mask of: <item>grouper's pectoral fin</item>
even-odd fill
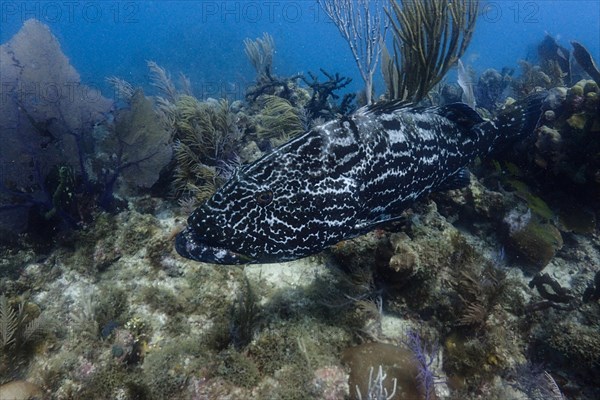
[[[380,220],[372,221],[365,221],[355,224],[356,236],[365,234],[378,228],[384,228],[390,224],[399,221],[406,220],[406,216],[403,214],[395,216],[390,216],[386,218]]]
[[[443,182],[439,186],[437,190],[439,191],[443,191],[457,189],[461,189],[469,186],[470,182],[470,171],[466,168],[462,168],[457,172],[449,177]]]
[[[398,215],[391,215],[387,214],[379,215],[375,218],[366,218],[357,220],[354,225],[354,229],[357,235],[366,234],[374,229],[405,218],[401,211]]]

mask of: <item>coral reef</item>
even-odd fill
[[[118,208],[117,193],[136,192],[149,188],[158,180],[159,174],[171,159],[171,138],[154,112],[153,103],[140,92],[128,93],[127,108],[114,112],[112,102],[105,98],[96,90],[84,85],[47,27],[35,20],[28,20],[20,31],[8,42],[1,47],[0,67],[3,77],[3,96],[1,136],[6,145],[0,152],[3,174],[0,183],[0,211],[3,215],[1,228],[14,231],[21,231],[38,223],[45,226],[66,225],[73,227],[92,221],[94,209],[114,210]]]
[[[288,101],[293,105],[297,105],[304,96],[300,95],[303,93],[299,90],[298,83],[303,74],[298,74],[291,77],[278,77],[268,72],[264,78],[260,78],[255,84],[249,87],[246,93],[246,99],[251,104],[257,100],[261,95],[272,95],[280,97]]]
[[[168,188],[156,190],[163,195],[173,192],[191,207],[211,196],[228,178],[238,164],[242,145],[241,138],[245,115],[226,100],[209,99],[202,101],[193,96],[189,80],[182,74],[181,79],[181,89],[177,88],[168,72],[153,61],[147,63],[150,73],[150,84],[160,92],[154,99],[154,107],[150,106],[150,99],[142,100],[143,96],[127,82],[116,77],[108,78],[116,91],[131,106],[131,110],[121,110],[117,115],[117,137],[126,136],[118,142],[125,141],[125,148],[120,150],[129,161],[124,166],[129,169],[122,174],[125,181],[131,176],[139,187],[155,181]],[[126,152],[129,145],[136,148],[136,155],[141,160],[133,162]],[[145,132],[142,136],[137,130],[137,126],[144,126]],[[146,120],[144,125],[140,125],[141,120]],[[163,166],[157,169],[157,164]],[[149,161],[152,168],[148,168]]]
[[[245,52],[248,59],[256,71],[257,75],[255,83],[246,89],[246,98],[251,104],[264,95],[276,96],[286,100],[293,106],[298,105],[299,99],[297,81],[301,78],[302,74],[298,74],[288,78],[280,78],[273,74],[273,58],[275,51],[275,44],[273,38],[268,33],[264,33],[263,38],[258,38],[254,40],[248,39],[244,40]]]
[[[486,108],[488,110],[494,110],[498,109],[504,94],[511,81],[511,71],[506,70],[506,69],[499,72],[493,69],[487,69],[479,76],[475,90],[476,92],[477,106]]]
[[[548,183],[560,182],[558,186],[554,184],[554,192],[553,197],[557,197],[557,190],[564,197],[587,199],[592,201],[578,203],[582,208],[597,211],[596,202],[600,195],[600,185],[598,181],[599,162],[598,155],[600,150],[594,138],[600,130],[600,121],[598,117],[600,108],[598,85],[593,81],[581,80],[568,89],[562,88],[555,89],[556,94],[549,105],[553,108],[547,111],[544,116],[543,125],[538,129],[533,164],[524,168],[535,170],[536,179],[535,184],[543,188],[546,192],[550,192]],[[566,223],[568,211],[563,206]]]
[[[547,34],[537,47],[540,65],[547,70],[552,70],[557,71],[553,74],[558,77],[561,81],[556,83],[562,85],[571,81],[571,76],[570,53],[568,49],[558,44],[555,38]]]
[[[472,214],[458,214],[459,209],[473,207],[472,213],[501,225],[502,213],[493,210],[512,208],[500,202],[497,194],[474,182],[468,188],[448,194],[449,200],[438,199],[439,212],[432,201],[407,213],[405,221],[394,226],[395,232],[378,231],[334,247],[335,260],[353,273],[333,270],[323,264],[325,259],[300,260],[289,265],[257,265],[239,269],[224,269],[187,261],[175,256],[168,237],[178,223],[173,215],[162,213],[160,218],[132,210],[118,215],[104,214],[92,232],[76,232],[77,253],[65,247],[47,259],[41,267],[27,266],[28,276],[37,276],[52,267],[61,279],[38,278],[36,298],[45,298],[44,312],[68,322],[60,336],[61,346],[33,356],[28,374],[20,376],[52,394],[52,398],[95,396],[99,398],[232,398],[358,398],[357,385],[363,399],[379,387],[390,396],[404,391],[426,399],[419,377],[423,366],[431,367],[428,380],[434,379],[435,398],[469,398],[477,391],[490,398],[501,398],[509,391],[526,393],[529,388],[513,385],[510,375],[526,360],[527,337],[531,332],[535,339],[531,347],[537,361],[552,361],[545,369],[556,379],[559,390],[577,378],[556,374],[565,365],[561,357],[586,364],[591,358],[580,350],[595,344],[592,330],[573,329],[573,335],[563,339],[560,328],[551,331],[545,326],[557,323],[552,318],[545,322],[544,314],[568,312],[556,307],[540,308],[537,287],[529,291],[517,268],[507,268],[505,260],[486,254],[498,242],[483,243],[474,234],[454,228],[440,213],[459,220]],[[416,358],[409,333],[416,324],[423,327],[423,342],[438,343]],[[594,277],[580,269],[573,277],[585,275],[580,285],[582,293]],[[341,369],[350,352],[355,352],[348,378]],[[556,268],[563,258],[560,251],[545,268]],[[597,303],[587,302],[589,316],[593,318]],[[366,356],[358,349],[381,349]],[[525,307],[524,295],[532,298],[532,307]],[[556,350],[561,355],[549,360],[547,353]],[[583,390],[575,383],[569,394]],[[376,300],[378,293],[384,299],[381,305]],[[582,334],[590,340],[575,339]],[[95,281],[93,294],[89,285]]]
[[[78,90],[88,91],[46,27],[35,21],[27,21],[21,33],[0,48],[0,70],[9,82],[6,107],[0,109],[0,136],[9,146],[0,147],[0,160],[14,166],[0,181],[2,226],[0,256],[0,397],[42,397],[52,399],[323,399],[332,400],[377,398],[452,399],[599,398],[600,242],[597,217],[600,210],[599,92],[596,63],[582,45],[573,44],[573,56],[589,76],[570,83],[561,56],[566,51],[554,40],[544,39],[541,66],[523,62],[523,75],[513,79],[511,69],[483,71],[473,93],[486,118],[530,91],[549,88],[540,125],[532,136],[489,161],[474,162],[468,187],[430,195],[387,226],[338,244],[324,254],[288,263],[225,268],[184,260],[173,250],[173,237],[183,228],[182,208],[191,208],[214,192],[239,162],[254,159],[289,137],[311,128],[316,120],[349,111],[351,95],[341,96],[349,79],[322,71],[325,81],[312,74],[282,78],[273,74],[274,39],[268,35],[244,45],[257,76],[244,101],[195,98],[188,78],[175,83],[165,69],[149,61],[151,97],[123,79],[109,78],[120,98],[116,105],[99,96],[93,101],[36,103],[27,86],[41,74],[61,82],[72,78]],[[418,10],[444,11],[463,28],[446,32],[457,41],[453,51],[442,53],[449,66],[468,43],[471,13],[465,2],[435,2],[430,5],[411,5],[415,24],[428,21]],[[395,83],[387,95],[400,98],[405,87],[414,84],[426,105],[460,100],[460,87],[442,82],[427,88],[444,71],[431,67],[428,81]],[[13,234],[26,211],[40,223],[62,221],[82,229],[30,230],[46,241]],[[387,80],[398,81],[397,57],[387,54]],[[173,204],[172,193],[184,198],[178,206]],[[395,34],[408,34],[413,27],[399,28]],[[388,11],[400,18],[408,9]],[[35,50],[45,46],[44,58]]]
[[[351,104],[355,97],[353,93],[344,94],[339,105],[334,102],[340,98],[336,92],[346,87],[353,79],[342,77],[339,73],[331,74],[322,69],[320,70],[328,80],[324,82],[320,82],[315,74],[309,72],[310,81],[302,73],[289,77],[278,77],[272,73],[272,68],[274,49],[274,41],[270,35],[266,34],[261,38],[254,40],[246,39],[244,43],[246,55],[256,70],[257,74],[256,82],[247,89],[246,98],[250,106],[255,106],[256,101],[264,103],[260,106],[262,117],[267,120],[265,130],[271,135],[278,135],[271,128],[282,125],[291,131],[286,133],[291,136],[300,128],[298,122],[302,122],[304,130],[310,125],[309,120],[319,118],[330,119],[338,113],[345,114],[352,111]],[[298,86],[301,79],[311,90],[308,91]],[[297,121],[301,114],[305,114],[302,121]],[[279,113],[287,113],[287,115],[276,118]],[[292,111],[297,117],[291,116]],[[259,127],[259,136],[262,131]]]
[[[539,65],[534,65],[531,63],[524,60],[520,60],[519,65],[521,69],[521,73],[520,77],[512,81],[513,91],[520,96],[524,96],[532,92],[537,88],[549,89],[554,87],[552,79]]]

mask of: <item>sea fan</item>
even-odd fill
[[[536,400],[564,400],[564,396],[553,377],[539,365],[527,363],[517,367],[514,373],[514,386],[526,394],[529,399]]]
[[[418,332],[411,330],[407,332],[407,337],[404,343],[412,352],[418,369],[417,381],[419,382],[425,400],[431,400],[435,398],[435,386],[439,381],[433,371],[432,366],[437,357],[436,357],[438,349],[437,348],[431,349],[428,351],[421,341],[421,338]]]
[[[2,343],[2,347],[5,348],[15,342],[15,335],[18,325],[17,313],[15,311],[8,303],[7,299],[3,294],[0,298],[0,342]]]
[[[25,313],[25,303],[21,302],[18,306],[17,310],[10,305],[6,296],[2,295],[0,297],[0,342],[3,351],[16,351],[20,350],[21,346],[34,340],[46,332],[47,322],[43,315],[41,315],[25,323],[29,316]]]

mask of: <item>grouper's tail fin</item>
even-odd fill
[[[542,112],[542,106],[547,94],[546,92],[537,92],[526,97],[508,106],[504,109],[491,121],[482,124],[482,129],[495,131],[494,149],[508,145],[515,142],[516,140],[523,139],[531,135],[538,123]]]

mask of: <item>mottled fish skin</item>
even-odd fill
[[[483,121],[475,111],[461,103],[432,108],[420,108],[397,104],[385,104],[362,108],[352,115],[334,120],[314,128],[276,149],[255,162],[239,169],[229,181],[188,218],[188,227],[176,238],[176,248],[180,255],[199,261],[220,264],[266,263],[293,260],[314,254],[340,241],[363,234],[383,223],[397,218],[403,210],[428,193],[455,187],[460,180],[465,180],[465,167],[477,157],[487,155],[497,148],[530,133],[534,129],[540,114],[542,95],[537,95],[520,102],[491,121]]]

